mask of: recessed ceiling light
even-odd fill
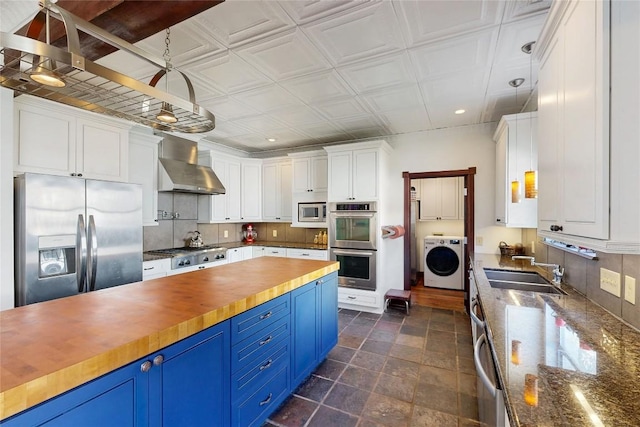
[[[276,138],[266,138],[268,142],[276,142]]]
[[[459,109],[454,112],[454,113],[458,115],[463,114],[467,111],[463,109]]]

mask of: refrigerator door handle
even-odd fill
[[[76,254],[77,278],[78,292],[85,292],[87,263],[87,243],[86,228],[83,215],[79,213],[77,223],[76,246]]]
[[[89,279],[88,291],[95,291],[95,286],[97,267],[97,261],[98,257],[97,248],[97,242],[95,221],[93,215],[89,215],[88,239],[90,247],[88,253],[88,270],[87,275]]]

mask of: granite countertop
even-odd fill
[[[139,359],[207,328],[337,270],[338,262],[281,258],[268,258],[262,257],[208,269],[119,286],[88,293],[0,311],[0,338],[1,358],[0,381],[0,420],[12,415]]]
[[[528,261],[514,261],[496,255],[474,254],[472,259],[480,301],[483,310],[495,357],[498,362],[497,371],[504,388],[505,402],[512,426],[567,426],[590,425],[619,426],[640,426],[640,333],[566,285],[561,285],[567,296],[491,288],[484,272],[483,267],[513,270],[535,270],[548,277],[546,271],[530,267]],[[538,406],[531,406],[524,401],[525,378],[527,374],[536,375],[538,383]],[[596,415],[601,424],[591,420]]]
[[[219,246],[229,249],[248,246],[276,247],[281,248],[303,249],[320,250],[328,250],[328,245],[300,242],[281,242],[259,241],[250,244],[240,241],[236,242],[230,242],[220,243]],[[173,256],[169,254],[160,254],[153,251],[143,252],[143,262],[169,258]]]

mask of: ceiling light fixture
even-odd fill
[[[173,108],[171,104],[167,102],[163,102],[160,111],[156,117],[160,122],[171,124],[178,122],[178,120],[173,111]],[[168,94],[169,90],[169,82],[170,60],[171,59],[170,54],[169,46],[170,42],[170,28],[166,29],[164,58],[165,62],[165,90]]]
[[[454,112],[457,115],[463,114],[467,111],[464,109],[459,109]]]
[[[267,138],[267,141],[270,142],[276,142],[276,138]]]
[[[0,32],[0,86],[13,90],[17,94],[28,94],[89,111],[131,121],[160,130],[188,133],[209,132],[215,128],[215,116],[197,104],[192,84],[186,75],[159,58],[72,14],[56,5],[53,0],[40,0],[41,8],[29,25],[25,36]],[[105,43],[154,65],[160,69],[148,84],[142,82],[100,65],[82,56],[80,47],[79,30]],[[63,22],[67,44],[66,48],[59,48],[50,44],[38,40],[46,24],[47,14]],[[180,73],[188,89],[188,97],[184,99],[157,88],[156,84],[168,71]]]
[[[530,166],[529,170],[525,171],[524,177],[525,193],[525,198],[537,198],[538,194],[537,172],[533,168],[533,120],[530,112]],[[529,100],[531,100],[534,88],[533,89],[532,70],[532,50],[535,40],[522,46],[521,50],[530,56],[530,88],[531,86]]]
[[[515,169],[516,178],[511,183],[511,203],[520,203],[521,199],[520,181],[517,177],[517,155],[515,156],[516,160]],[[516,92],[515,100],[516,108],[518,104],[517,95],[517,90],[519,86],[523,84],[525,80],[522,78],[516,78],[516,79],[509,81],[509,85],[515,88]],[[515,129],[515,139],[516,143],[515,150],[516,154],[518,152],[517,148],[518,140],[518,119],[516,116]]]
[[[58,74],[54,72],[56,65],[50,58],[46,58],[43,62],[38,65],[29,75],[31,79],[43,85],[60,88],[66,85],[63,79]],[[45,16],[45,31],[46,43],[50,44],[50,15],[48,9]]]

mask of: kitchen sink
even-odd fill
[[[521,291],[526,291],[546,293],[564,295],[566,295],[566,293],[560,289],[555,286],[548,284],[543,284],[529,283],[508,281],[496,280],[489,280],[490,285],[494,288],[507,289],[511,289]]]
[[[550,285],[550,282],[536,272],[515,271],[490,269],[484,268],[486,277],[490,280],[506,281],[513,282],[520,282],[536,284]]]

